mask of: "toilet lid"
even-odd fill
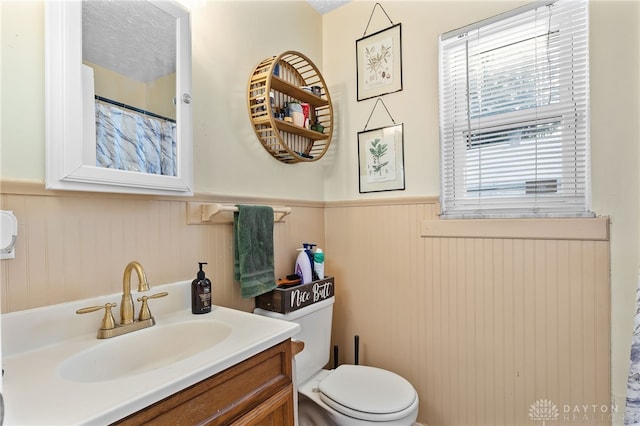
[[[404,378],[394,373],[374,367],[354,365],[341,365],[319,383],[320,398],[332,408],[346,415],[359,419],[384,421],[393,420],[406,416],[408,410],[413,409],[417,402],[417,394],[412,385]]]

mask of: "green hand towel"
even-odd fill
[[[242,297],[247,298],[254,297],[272,290],[276,288],[274,269],[274,258],[273,235],[274,215],[272,207],[266,206],[237,205],[238,212],[234,213],[233,235],[234,241],[234,279],[240,282]]]

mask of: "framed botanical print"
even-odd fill
[[[402,90],[402,62],[401,39],[401,24],[399,23],[385,29],[364,37],[356,41],[357,83],[357,100],[360,101]]]
[[[359,185],[359,193],[399,190],[405,190],[404,163],[403,124],[358,132]]]

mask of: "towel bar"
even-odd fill
[[[201,208],[202,210],[202,220],[206,222],[211,220],[211,218],[221,212],[237,212],[238,208],[234,205],[230,205],[215,203],[211,204],[203,204]],[[280,207],[273,207],[274,213],[274,222],[279,222],[286,216],[291,213],[291,208],[279,206]]]
[[[199,224],[229,224],[233,223],[233,212],[238,211],[236,206],[232,204],[192,202],[187,202],[187,223],[192,225]],[[284,218],[292,212],[291,207],[281,206],[271,206],[274,210],[274,222],[284,222]]]

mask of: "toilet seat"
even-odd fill
[[[336,411],[353,418],[370,421],[390,421],[400,419],[404,417],[415,408],[418,403],[417,393],[413,387],[406,379],[392,372],[374,367],[354,365],[341,365],[319,383],[318,388],[321,400]]]

